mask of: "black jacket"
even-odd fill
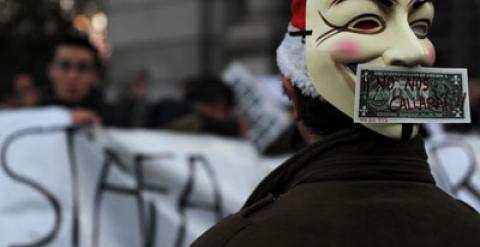
[[[193,247],[241,246],[254,247],[280,246],[303,247],[311,246],[320,247],[409,247],[414,246],[431,247],[480,247],[480,216],[468,206],[452,198],[436,187],[429,169],[423,141],[419,138],[406,142],[392,141],[367,130],[354,129],[336,133],[302,151],[276,170],[264,180],[252,195],[242,211],[223,220],[194,243]]]

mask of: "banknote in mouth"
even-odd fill
[[[354,121],[360,123],[412,123],[416,124],[423,123],[471,123],[467,70],[463,69],[431,68],[409,68],[392,66],[365,64],[359,64],[357,69],[356,80]]]

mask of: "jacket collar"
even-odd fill
[[[270,194],[277,196],[284,193],[299,184],[327,181],[357,180],[380,180],[403,181],[430,183],[435,184],[429,168],[423,140],[419,137],[408,141],[397,141],[386,138],[360,126],[350,129],[346,129],[325,137],[321,141],[309,146],[295,155],[264,179],[247,201],[245,208]]]

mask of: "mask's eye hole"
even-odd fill
[[[353,32],[366,33],[378,33],[384,30],[384,25],[380,19],[376,16],[362,16],[364,17],[357,18],[350,22],[349,26],[348,24],[348,29]]]
[[[372,20],[366,20],[358,22],[353,26],[353,28],[361,30],[370,30],[378,28],[380,25],[376,22]]]
[[[419,20],[421,21],[416,21],[410,24],[412,30],[416,35],[419,39],[424,39],[427,37],[430,27],[430,22],[426,20]]]

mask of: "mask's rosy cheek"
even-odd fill
[[[428,41],[425,48],[426,50],[426,56],[427,62],[429,66],[433,66],[436,60],[436,53],[435,49],[433,45],[430,41]]]
[[[337,59],[338,60],[354,60],[354,59],[359,57],[361,53],[361,49],[359,43],[353,40],[347,39],[343,39],[345,40],[341,40],[336,44],[335,45],[333,50],[333,54]]]

